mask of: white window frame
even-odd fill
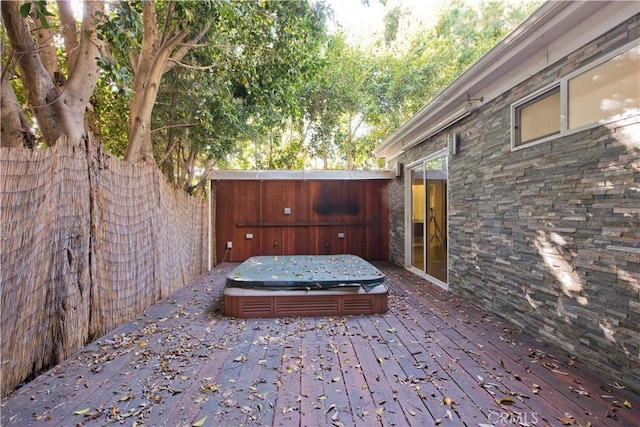
[[[515,151],[533,146],[553,140],[589,129],[604,125],[636,114],[638,113],[630,113],[622,117],[614,117],[609,120],[591,123],[571,130],[568,129],[568,82],[575,77],[584,73],[612,59],[617,56],[634,48],[640,45],[640,38],[613,51],[593,62],[572,72],[561,79],[538,90],[511,105],[511,151]],[[560,132],[555,134],[517,145],[519,140],[518,133],[518,110],[523,106],[535,100],[543,97],[549,92],[554,90],[559,87],[560,89]]]
[[[566,130],[566,115],[562,113],[564,110],[562,105],[564,100],[562,85],[559,83],[554,83],[535,92],[511,106],[511,147],[512,151],[538,144],[557,138],[563,134],[563,130]],[[560,95],[560,105],[559,132],[519,144],[520,136],[520,130],[521,124],[519,118],[519,112],[522,108],[534,103],[547,97],[557,89]]]

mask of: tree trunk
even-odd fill
[[[213,159],[207,159],[204,169],[204,171],[199,181],[195,186],[195,191],[191,190],[191,194],[197,197],[201,197],[205,190],[206,190],[206,186],[209,180],[209,176],[213,170],[215,164]]]
[[[144,30],[142,48],[140,55],[132,55],[133,60],[138,62],[132,64],[134,71],[134,97],[130,105],[129,130],[129,140],[125,160],[130,161],[136,161],[153,160],[153,153],[151,139],[151,115],[160,86],[161,78],[167,68],[167,64],[172,53],[177,46],[182,43],[188,34],[187,30],[176,31],[169,29],[167,33],[160,34],[157,30],[157,23],[155,3],[150,1],[142,3]]]
[[[1,115],[0,118],[0,147],[20,147],[25,146],[29,148],[33,148],[35,143],[35,135],[31,132],[30,127],[8,78],[8,75],[3,68],[2,73],[0,108]]]
[[[189,29],[181,29],[171,26],[166,26],[161,34],[158,30],[155,1],[144,1],[142,5],[144,30],[141,51],[131,53],[130,58],[132,67],[134,71],[134,97],[130,105],[129,130],[129,143],[125,157],[126,161],[138,161],[153,160],[153,151],[151,135],[151,120],[152,112],[160,86],[162,76],[188,53],[199,40],[205,35],[209,28],[209,23],[190,40],[185,41],[189,33]]]
[[[86,108],[98,78],[97,59],[102,42],[97,38],[96,23],[96,12],[103,10],[103,3],[96,1],[85,1],[79,43],[73,68],[69,72],[69,78],[65,79],[60,72],[57,63],[51,56],[53,35],[45,29],[39,29],[35,34],[46,44],[42,46],[36,44],[29,28],[28,21],[20,15],[21,2],[3,1],[1,4],[3,20],[17,66],[31,107],[45,142],[50,146],[63,136],[67,136],[69,141],[79,141],[84,135],[84,120]]]

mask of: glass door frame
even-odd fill
[[[441,157],[446,157],[446,166],[445,170],[447,178],[446,205],[446,215],[449,216],[449,204],[448,167],[449,161],[447,149],[443,149],[429,155],[420,159],[405,165],[404,181],[405,195],[404,201],[405,215],[405,237],[404,235],[405,268],[437,285],[445,290],[449,290],[448,283],[438,279],[428,274],[423,270],[417,268],[412,265],[412,259],[413,229],[412,206],[413,202],[412,185],[412,170],[422,167],[428,162]],[[449,277],[449,264],[450,260],[449,253],[449,245],[446,246],[447,272],[447,277]],[[423,236],[423,241],[425,245],[423,258],[426,267],[426,256],[427,250],[426,245],[427,241],[425,236]],[[446,236],[445,239],[449,241],[449,227],[447,218]],[[426,227],[423,227],[423,233],[426,233]]]

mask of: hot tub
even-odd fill
[[[384,283],[384,275],[368,262],[354,255],[297,255],[295,256],[258,256],[250,258],[236,268],[227,276],[224,294],[224,313],[229,316],[243,318],[252,317],[320,316],[333,315],[373,314],[386,312],[388,290]]]

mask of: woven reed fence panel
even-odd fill
[[[168,185],[155,165],[122,162],[103,152],[99,146],[61,143],[45,150],[0,149],[0,195],[1,243],[0,247],[1,393],[6,396],[22,381],[73,354],[86,344],[131,318],[150,305],[183,286],[206,269],[207,252],[206,203]]]

